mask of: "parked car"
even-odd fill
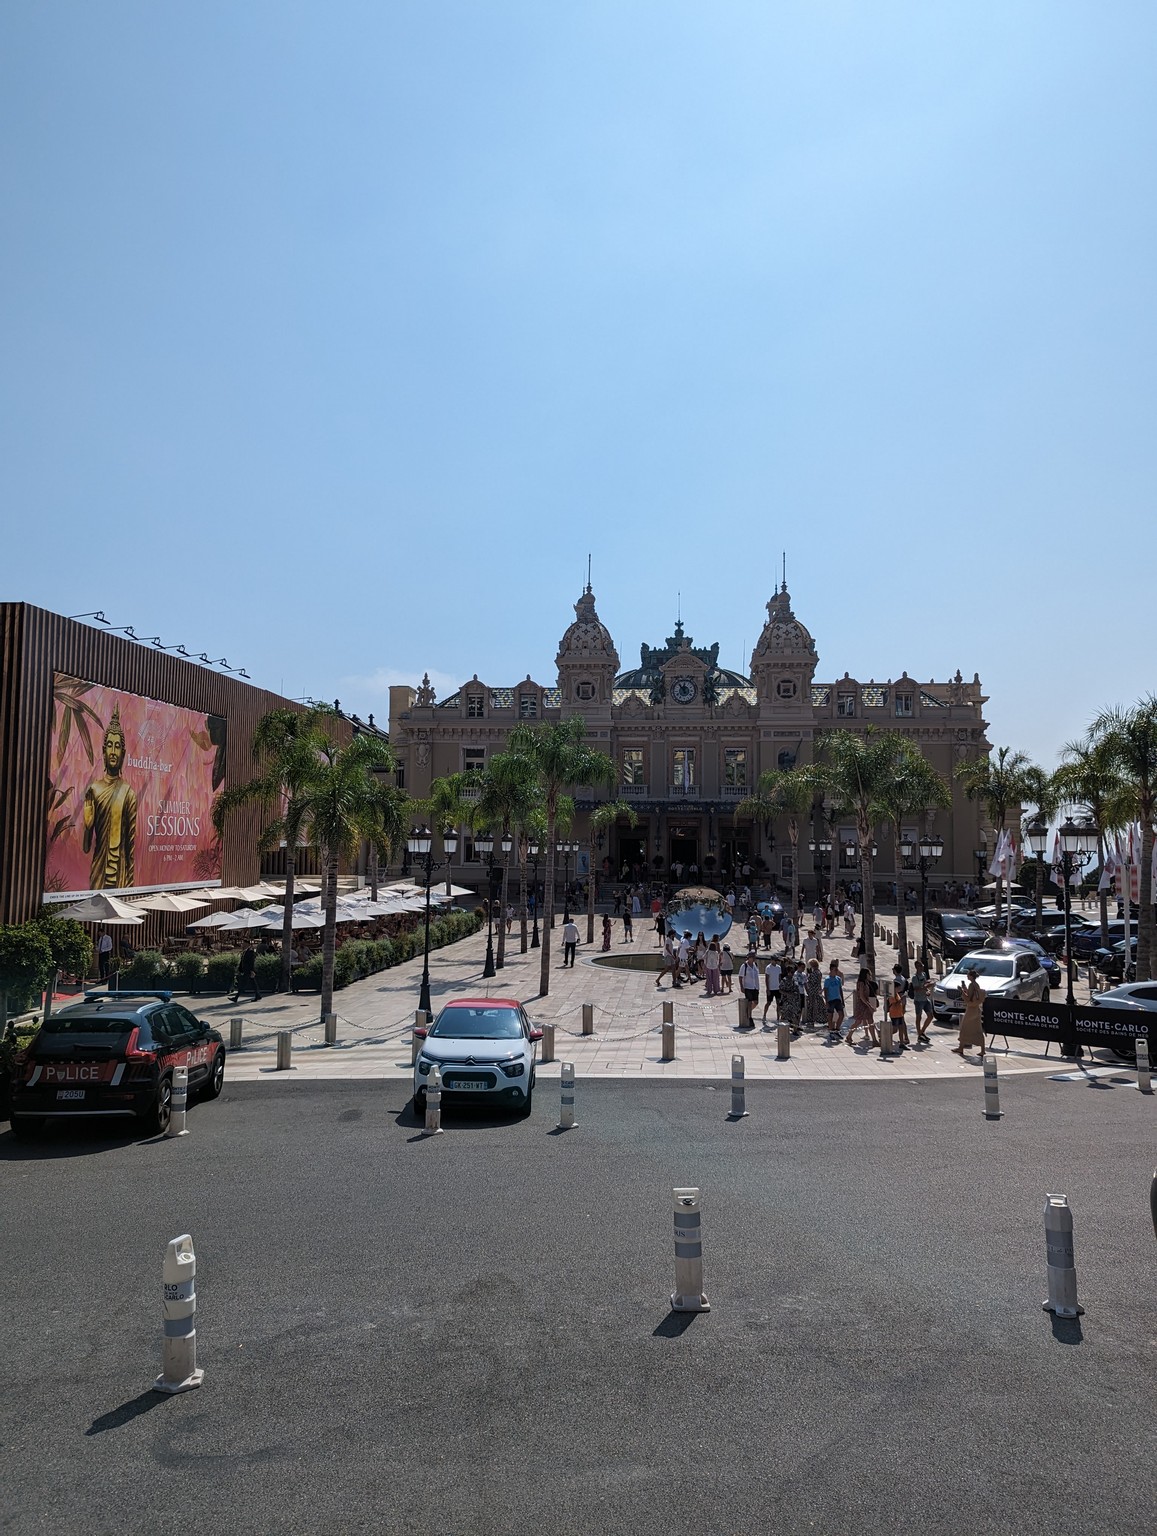
[[[984,948],[1007,952],[1018,951],[1035,955],[1047,976],[1050,989],[1060,988],[1064,984],[1065,972],[1058,959],[1034,939],[1017,937],[1007,938],[999,935],[995,935],[987,941]]]
[[[986,995],[1026,1001],[1047,1001],[1049,990],[1048,976],[1034,953],[1020,950],[979,949],[962,957],[951,971],[933,988],[933,1008],[936,1019],[941,1022],[953,1022],[964,1010],[963,991],[967,984],[969,970],[976,968],[978,985]]]
[[[520,1001],[507,998],[468,998],[447,1002],[427,1032],[416,1031],[422,1044],[414,1066],[413,1103],[419,1117],[425,1117],[427,1084],[434,1065],[441,1071],[443,1100],[453,1100],[498,1103],[530,1113],[535,1082],[536,1048],[543,1032],[531,1023]]]
[[[1086,923],[1079,929],[1074,928],[1073,939],[1073,957],[1083,963],[1090,961],[1097,950],[1103,947],[1101,927],[1099,923]],[[1125,925],[1123,919],[1112,919],[1107,923],[1109,948],[1125,938]],[[1134,918],[1130,923],[1130,935],[1137,935],[1137,924]]]
[[[1092,995],[1091,1002],[1094,1007],[1106,1007],[1123,1009],[1129,1011],[1157,1011],[1157,982],[1149,981],[1124,984]],[[1110,1047],[1118,1057],[1128,1060],[1136,1059],[1135,1045],[1122,1043]],[[1150,1026],[1150,1038],[1154,1034]]]
[[[1016,914],[1010,924],[1011,935],[1031,938],[1049,953],[1060,954],[1064,952],[1065,940],[1065,924],[1064,913],[1048,910],[1041,912],[1041,925],[1037,925],[1035,908],[1030,911]],[[1085,918],[1074,913],[1071,920],[1074,940],[1077,934],[1093,926]]]
[[[962,911],[931,909],[926,914],[927,946],[930,954],[939,956],[945,962],[958,959],[969,953],[982,947],[988,937],[988,931],[975,920],[972,914]]]
[[[46,1121],[84,1117],[137,1117],[149,1131],[163,1133],[169,1126],[173,1072],[179,1065],[187,1068],[189,1093],[215,1099],[221,1093],[226,1066],[223,1036],[172,1000],[168,991],[87,992],[84,1000],[52,1014],[17,1058],[12,1087],[11,1129],[17,1137],[39,1132]]]
[[[1090,968],[1113,980],[1129,982],[1135,979],[1136,971],[1137,939],[1135,935],[1128,943],[1128,958],[1126,962],[1126,944],[1124,939],[1112,945],[1108,949],[1098,948],[1093,954],[1089,962]]]

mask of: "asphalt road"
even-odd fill
[[[1004,1121],[983,1121],[979,1078],[967,1083],[748,1085],[749,1119],[729,1124],[727,1091],[696,1083],[579,1083],[578,1128],[552,1135],[558,1105],[543,1093],[527,1122],[448,1115],[446,1135],[420,1140],[400,1084],[242,1085],[192,1112],[185,1141],[136,1141],[86,1129],[57,1130],[29,1148],[0,1135],[1,1432],[5,1457],[0,1530],[22,1533],[312,1532],[898,1532],[1152,1533],[1154,1529],[1157,1246],[1147,1210],[1157,1104],[1130,1088],[1019,1078],[1004,1085]],[[167,1239],[188,1230],[197,1243],[201,1390],[171,1400],[150,1392],[160,1355],[160,1262]],[[710,1314],[683,1320],[667,1308],[673,1281],[671,1187],[700,1185]],[[1074,1209],[1082,1321],[1060,1325],[1043,1311],[1045,1192],[1067,1192]]]

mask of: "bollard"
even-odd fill
[[[1150,1190],[1150,1210],[1154,1231],[1155,1238],[1157,1238],[1157,1170],[1155,1170],[1151,1181]]]
[[[661,1027],[662,1033],[662,1045],[661,1060],[668,1061],[675,1059],[675,1027],[673,1022],[664,1021]]]
[[[555,1024],[547,1023],[542,1025],[542,1041],[541,1062],[546,1063],[553,1062],[555,1058]]]
[[[790,1056],[790,1050],[791,1034],[789,1025],[784,1022],[778,1022],[776,1028],[777,1060],[788,1060]]]
[[[1003,1116],[1000,1108],[997,1063],[990,1051],[985,1056],[983,1063],[984,1085],[984,1119],[989,1120],[999,1120]]]
[[[703,1289],[703,1272],[699,1192],[698,1188],[677,1188],[673,1190],[674,1204],[675,1289],[670,1298],[672,1310],[679,1312],[696,1312],[710,1310],[710,1303]]]
[[[428,1077],[425,1098],[426,1111],[423,1132],[424,1136],[442,1135],[441,1118],[441,1102],[442,1084],[440,1067],[432,1066]]]
[[[415,1010],[411,1039],[411,1065],[415,1065],[425,1040],[430,1017],[423,1009]]]
[[[908,941],[907,950],[909,960],[915,960],[915,945],[914,941]]]
[[[879,1026],[880,1048],[880,1059],[890,1058],[894,1053],[893,1029],[891,1020],[886,1011],[881,1018]]]
[[[186,1234],[168,1242],[163,1264],[163,1331],[162,1374],[155,1379],[152,1389],[173,1395],[201,1386],[205,1372],[196,1366],[196,1343],[195,1320],[196,1309],[195,1278],[196,1261],[191,1236]]]
[[[278,1031],[276,1037],[276,1070],[289,1070],[291,1066],[292,1044],[292,1034],[288,1031]]]
[[[662,1004],[662,1022],[665,1024],[673,1024],[674,1020],[673,1002],[669,1000],[665,1000]]]
[[[738,1027],[742,1029],[749,1027],[751,1020],[751,1014],[750,1003],[746,997],[740,996],[737,1001],[738,1019]]]
[[[326,1045],[334,1045],[337,1041],[337,1028],[338,1018],[337,1014],[332,1012],[325,1015],[324,1026],[324,1041]]]
[[[936,977],[941,978],[945,975],[943,959],[939,956],[937,956],[935,962]]]
[[[186,1067],[179,1066],[174,1068],[171,1082],[170,1115],[166,1133],[166,1137],[175,1138],[189,1134],[186,1125],[186,1116],[188,1100],[188,1072]]]
[[[731,1107],[728,1119],[745,1118],[748,1113],[745,1107],[745,1058],[741,1055],[733,1055],[731,1059]]]
[[[1076,1318],[1086,1310],[1078,1304],[1074,1260],[1072,1215],[1066,1195],[1048,1194],[1044,1211],[1047,1261],[1048,1299],[1042,1304],[1043,1308],[1062,1318]]]
[[[235,1016],[230,1018],[230,1050],[237,1051],[243,1049],[243,1027],[244,1021],[243,1016]]]
[[[1136,1050],[1137,1088],[1144,1093],[1151,1094],[1152,1090],[1150,1062],[1147,1037],[1138,1036],[1136,1043]]]
[[[575,1114],[575,1078],[574,1063],[563,1062],[561,1066],[561,1084],[559,1129],[570,1129],[576,1125]]]
[[[592,1036],[594,1031],[593,1014],[593,1004],[589,1003],[582,1003],[582,1036]]]

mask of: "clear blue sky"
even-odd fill
[[[671,630],[678,590],[688,631],[744,670],[786,548],[795,609],[817,636],[821,677],[982,673],[995,742],[1024,747],[1048,764],[1098,707],[1151,689],[1155,490],[1157,5],[1136,3],[777,0],[273,1],[193,4],[8,0],[0,20],[0,593],[73,614],[87,609],[246,667],[257,682],[384,715],[390,680],[553,680],[553,656],[593,550],[595,594],[626,665]]]

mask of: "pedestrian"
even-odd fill
[[[703,979],[704,971],[708,945],[702,930],[697,937],[694,954],[696,978]]]
[[[970,967],[966,973],[968,980],[962,994],[965,1006],[960,1025],[958,1045],[952,1048],[953,1052],[963,1057],[966,1051],[979,1046],[979,1057],[983,1060],[985,1053],[982,1011],[984,994],[977,981],[978,971],[976,967]]]
[[[580,938],[579,930],[572,917],[562,927],[563,952],[564,956],[563,963],[563,968],[574,968],[577,948]]]
[[[830,1043],[837,1042],[840,1038],[845,1015],[845,1008],[843,992],[843,977],[837,960],[832,960],[829,965],[828,973],[823,980],[823,995],[827,1014],[828,1038]]]
[[[794,958],[794,954],[797,937],[797,929],[795,923],[790,915],[785,913],[781,925],[781,935],[784,946],[784,953],[789,958]]]
[[[853,1006],[853,1022],[845,1037],[846,1041],[850,1046],[854,1041],[856,1028],[863,1027],[872,1045],[880,1044],[874,1020],[875,1011],[878,1004],[878,995],[876,985],[869,967],[861,967],[855,988]]]
[[[793,961],[787,959],[782,963],[780,990],[777,1002],[777,1021],[788,1024],[793,1037],[798,1037],[800,1030],[800,1023],[802,999],[797,983],[796,974],[796,967]]]
[[[261,995],[257,988],[256,975],[257,953],[251,942],[243,951],[238,964],[232,1001],[235,1005],[239,1000],[241,991],[252,992],[254,1001],[261,1001]]]
[[[703,963],[706,982],[706,992],[708,996],[716,996],[720,994],[720,968],[721,954],[717,938],[713,937],[707,946]]]
[[[660,948],[662,949],[667,926],[665,918],[660,907],[655,917],[655,929],[657,936],[657,941]]]
[[[749,948],[755,948],[759,942],[760,932],[760,923],[756,914],[751,914],[748,919],[746,926],[748,942]]]
[[[844,934],[845,938],[849,938],[853,937],[855,922],[855,910],[851,901],[845,901],[842,912],[844,927]]]
[[[106,932],[102,932],[97,943],[98,967],[100,980],[106,982],[109,978],[113,948],[113,941],[111,935]]]
[[[608,914],[604,914],[602,918],[602,948],[603,952],[609,951],[611,946],[612,928],[611,918]]]
[[[922,959],[917,961],[910,985],[914,1006],[915,1021],[917,1032],[917,1043],[931,1044],[926,1030],[933,1020],[933,1011],[931,999],[931,979]]]
[[[723,992],[729,996],[732,992],[732,987],[734,967],[734,959],[729,945],[723,944],[720,962],[720,978]]]
[[[893,969],[891,994],[888,1000],[888,1015],[892,1025],[896,1041],[900,1050],[907,1049],[910,1043],[906,1023],[906,1007],[907,981],[898,962]]]
[[[822,931],[826,918],[826,914],[822,898],[817,896],[813,909],[813,929],[817,931]]]
[[[764,1029],[771,1028],[767,1024],[767,1014],[774,1001],[776,1009],[776,1021],[780,1019],[780,1006],[779,1002],[782,976],[782,969],[778,960],[771,958],[765,968],[765,1002],[762,1021]]]
[[[630,912],[632,916],[639,916],[642,912],[642,906],[637,888],[632,894],[630,906]]]
[[[822,941],[816,927],[813,926],[801,947],[801,956],[806,964],[813,960],[820,962],[824,958]]]
[[[677,953],[669,933],[663,939],[662,966],[655,983],[656,988],[661,989],[662,979],[669,971],[672,977],[673,987],[677,988],[680,984],[679,979]]]
[[[772,939],[775,929],[774,921],[770,912],[763,915],[760,926],[763,948],[770,951]]]
[[[754,948],[748,954],[739,969],[739,981],[741,990],[748,1003],[747,1023],[736,1028],[755,1028],[751,1010],[758,1004],[760,987],[760,976]]]
[[[818,960],[812,958],[807,961],[804,973],[804,1010],[803,1021],[806,1028],[811,1031],[822,1027],[828,1019],[822,978]]]
[[[621,888],[617,887],[614,892],[613,907],[613,915],[618,916],[621,910],[623,895]]]
[[[679,973],[681,981],[690,981],[691,951],[691,935],[688,929],[678,941],[677,950]]]

